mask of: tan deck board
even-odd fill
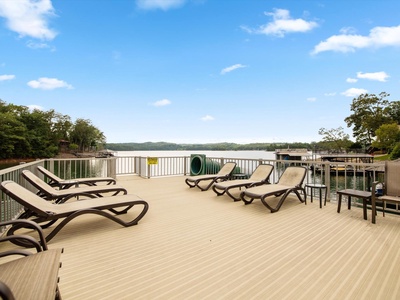
[[[368,221],[363,220],[362,209],[354,207],[349,211],[345,205],[339,215],[336,211],[336,205],[331,203],[320,209],[318,200],[304,206],[294,197],[288,198],[279,212],[272,214],[257,200],[246,206],[241,202],[234,202],[227,196],[218,197],[211,191],[202,192],[198,189],[189,189],[181,177],[142,179],[138,177],[119,177],[118,184],[127,188],[129,193],[137,194],[150,204],[149,211],[137,226],[126,228],[98,216],[81,216],[64,228],[49,244],[50,248],[65,248],[62,258],[63,266],[60,270],[60,291],[64,299],[398,299],[400,295],[400,250],[400,217],[388,215],[384,218],[378,213],[377,224],[370,224],[371,215],[368,211]]]

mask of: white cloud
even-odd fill
[[[3,81],[15,79],[15,75],[0,75],[0,81]]]
[[[163,99],[158,101],[157,101],[152,104],[154,106],[159,107],[169,105],[171,104],[171,101],[167,99]]]
[[[43,77],[37,80],[33,80],[28,82],[27,84],[31,87],[37,89],[47,90],[51,90],[59,88],[62,88],[73,89],[73,86],[64,81],[55,78],[51,78]]]
[[[49,45],[45,43],[39,43],[29,40],[26,44],[28,48],[35,49],[50,49],[51,51],[55,51],[55,47]]]
[[[207,115],[203,117],[202,116],[201,120],[206,122],[209,121],[213,121],[214,119],[215,118],[210,115]]]
[[[369,35],[365,36],[353,34],[344,34],[336,35],[332,36],[316,45],[313,50],[311,54],[315,54],[326,51],[347,52],[354,52],[358,49],[377,47],[400,46],[400,25],[396,27],[375,27],[371,29]]]
[[[317,100],[317,98],[315,97],[311,97],[307,98],[307,101],[312,102],[318,101]]]
[[[52,6],[51,0],[13,0],[11,1],[7,0],[5,1],[0,1],[0,16],[6,19],[6,24],[9,29],[18,33],[21,37],[28,36],[39,39],[46,40],[53,40],[57,34],[56,32],[48,27],[48,18],[54,16],[54,10]]]
[[[347,97],[358,97],[359,95],[368,93],[368,90],[356,88],[351,88],[342,93],[341,94]]]
[[[257,29],[251,29],[243,26],[242,29],[243,29],[250,33],[262,34],[283,37],[288,33],[301,32],[305,32],[309,31],[318,26],[316,22],[311,21],[307,21],[303,19],[295,19],[291,18],[289,11],[284,9],[275,9],[274,12],[266,12],[265,15],[273,17],[273,21],[261,26]]]
[[[44,111],[44,108],[38,105],[30,105],[26,106],[28,107],[30,111],[38,110],[43,111]]]
[[[176,8],[182,6],[187,1],[185,0],[137,0],[136,2],[137,6],[141,9],[147,10],[158,9],[167,10],[172,8]]]
[[[225,74],[233,71],[240,68],[244,68],[247,66],[240,64],[236,64],[234,65],[233,65],[229,67],[225,68],[221,70],[221,74],[223,75]]]
[[[347,77],[346,82],[350,83],[354,83],[358,81],[358,79],[354,78],[348,78]]]
[[[380,72],[368,73],[357,72],[357,77],[361,79],[365,79],[378,81],[385,82],[387,78],[391,77],[383,71]]]
[[[324,96],[329,97],[335,96],[336,94],[336,92],[332,92],[330,93],[325,93]]]

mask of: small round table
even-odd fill
[[[327,192],[327,186],[323,184],[311,183],[307,183],[305,186],[305,188],[309,188],[311,191],[310,196],[311,194],[311,204],[313,201],[313,189],[318,189],[319,191],[320,208],[322,208],[322,191],[323,189],[325,193],[324,202],[324,206],[326,206]]]

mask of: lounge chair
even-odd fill
[[[67,201],[68,199],[79,196],[86,196],[91,198],[100,197],[105,193],[113,193],[113,197],[114,196],[120,193],[128,194],[125,188],[115,185],[89,186],[66,189],[62,189],[58,190],[52,187],[42,180],[29,170],[23,170],[22,175],[28,182],[38,189],[38,195],[47,200],[53,200],[58,203]]]
[[[376,202],[382,202],[382,206],[383,216],[385,216],[386,203],[399,204],[400,202],[400,162],[385,161],[385,170],[383,188],[381,191],[377,192],[377,186],[379,182],[374,182],[372,186],[372,223],[375,223],[376,207]]]
[[[3,235],[0,239],[0,243],[12,242],[12,243],[35,249],[33,250],[27,250],[16,248],[4,251],[0,253],[1,258],[5,257],[6,262],[0,264],[0,298],[5,300],[26,299],[62,299],[58,287],[58,271],[61,266],[60,259],[63,249],[48,249],[43,233],[39,225],[29,220],[12,220],[10,221],[0,222],[0,227],[9,227],[13,228],[14,226],[32,229],[39,235],[39,241],[27,234],[20,235],[7,232],[7,235]],[[7,258],[13,256],[13,261]]]
[[[254,187],[249,188],[242,192],[240,196],[243,201],[246,205],[252,203],[254,199],[260,199],[265,206],[270,209],[271,213],[278,211],[289,194],[293,192],[295,193],[300,201],[306,203],[306,191],[302,186],[307,170],[305,167],[295,166],[289,166],[283,173],[276,184],[265,184],[260,186]],[[270,206],[265,199],[270,196],[282,196],[275,207]],[[299,192],[300,190],[304,196],[304,201]]]
[[[42,166],[38,166],[37,169],[39,171],[44,175],[46,176],[48,180],[48,184],[54,187],[58,187],[61,189],[66,189],[74,186],[78,186],[82,184],[85,185],[94,186],[92,185],[97,185],[97,183],[102,182],[106,183],[107,185],[116,184],[116,180],[114,178],[110,177],[100,177],[80,178],[70,179],[68,180],[62,179]]]
[[[120,196],[104,197],[93,199],[88,199],[81,201],[76,201],[58,204],[53,203],[49,201],[44,201],[42,198],[26,189],[13,181],[7,180],[0,183],[0,189],[9,196],[27,209],[34,218],[33,221],[39,223],[51,221],[43,227],[45,228],[62,219],[62,220],[45,238],[47,242],[51,240],[68,222],[81,215],[86,214],[94,214],[103,216],[125,227],[136,225],[143,217],[148,210],[148,203],[137,196],[133,195],[124,195]],[[139,215],[132,220],[127,222],[115,216],[116,215],[125,214],[133,207],[138,205],[143,207]],[[117,211],[116,208],[120,208],[123,210]]]
[[[249,179],[239,179],[220,182],[214,184],[212,188],[215,193],[219,196],[223,195],[225,193],[235,201],[241,201],[240,195],[237,197],[231,193],[231,189],[248,188],[268,183],[270,175],[275,167],[269,164],[260,164],[253,172]]]
[[[227,162],[220,170],[217,174],[210,174],[194,176],[189,177],[185,179],[185,182],[190,188],[197,187],[201,190],[204,191],[208,190],[214,183],[227,180],[232,174],[236,166],[236,162]],[[209,182],[205,187],[203,186],[198,185],[204,181],[209,181]]]

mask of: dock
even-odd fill
[[[377,224],[372,224],[369,210],[368,220],[364,220],[362,208],[343,209],[338,215],[336,203],[330,201],[321,210],[318,199],[306,205],[299,202],[296,197],[289,196],[278,213],[270,213],[259,200],[245,206],[242,202],[234,202],[227,196],[218,197],[212,190],[204,192],[186,187],[183,176],[176,176],[145,179],[138,176],[119,176],[117,184],[126,187],[129,193],[138,195],[149,203],[150,210],[137,226],[125,228],[115,223],[98,216],[83,215],[68,224],[49,244],[49,248],[64,248],[59,285],[63,299],[279,299],[398,299],[400,295],[400,270],[397,266],[400,262],[400,217],[388,214],[384,218],[378,213]]]

